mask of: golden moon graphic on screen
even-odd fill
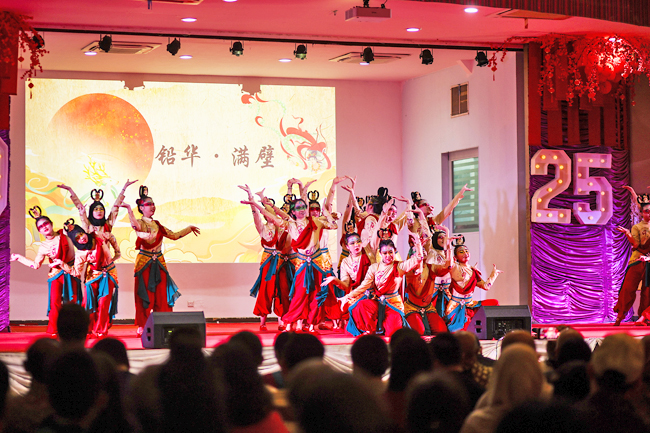
[[[71,100],[61,107],[53,117],[49,125],[49,132],[54,139],[54,143],[65,142],[67,148],[71,153],[70,157],[76,159],[82,155],[88,155],[94,160],[105,164],[106,173],[112,178],[121,180],[138,179],[142,182],[149,174],[153,160],[153,139],[150,127],[141,113],[131,104],[117,96],[100,93],[94,93],[81,96]]]

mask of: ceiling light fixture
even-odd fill
[[[244,48],[242,43],[243,42],[237,41],[232,44],[232,45],[230,49],[231,54],[237,56],[239,56],[243,55]]]
[[[171,42],[167,44],[167,51],[174,56],[178,53],[181,47],[181,43],[179,39],[175,38],[173,38],[175,39]]]
[[[291,59],[289,58],[282,58],[278,60],[280,61],[278,62],[286,63],[291,62]]]
[[[178,57],[181,59],[192,59],[192,55],[184,54],[186,55],[182,55]]]
[[[421,29],[417,27],[410,27],[405,30],[408,32],[419,32]]]
[[[294,52],[294,56],[299,59],[303,60],[306,58],[307,54],[307,50],[306,45],[302,44],[300,44],[295,48]]]
[[[467,13],[477,13],[479,11],[478,8],[474,7],[467,7],[463,10]]]
[[[488,65],[489,61],[487,55],[487,51],[477,51],[477,54],[475,58],[478,67],[484,67]]]
[[[225,2],[235,2],[238,0],[222,0]]]
[[[97,52],[93,51],[87,51],[83,53],[87,56],[93,56],[97,55]]]
[[[423,65],[429,65],[433,64],[434,60],[431,50],[427,49],[423,49],[425,50],[422,50],[420,56],[419,56]]]
[[[100,34],[100,40],[98,45],[100,49],[107,53],[109,52],[112,46],[112,37],[108,35],[106,35],[102,38]]]
[[[185,17],[187,18],[182,18],[181,21],[188,23],[192,23],[197,21],[197,19],[192,17]]]
[[[362,57],[364,62],[368,64],[373,61],[374,61],[374,54],[371,47],[366,47],[363,51]]]

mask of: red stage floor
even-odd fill
[[[273,346],[274,339],[277,333],[277,323],[270,323],[266,332],[259,331],[259,322],[253,323],[239,323],[206,323],[206,330],[207,347],[213,347],[223,342],[236,332],[244,330],[255,332],[261,339],[263,346]],[[45,325],[18,325],[12,324],[10,333],[0,333],[0,352],[25,352],[34,340],[43,337],[47,337]],[[109,336],[122,340],[129,350],[143,349],[140,338],[136,336],[136,325],[114,325],[109,332]],[[339,345],[352,344],[355,338],[349,334],[338,331],[321,330],[319,337],[324,345]],[[90,347],[95,343],[96,339],[88,339],[85,346]]]
[[[213,347],[228,339],[233,334],[242,330],[249,330],[259,335],[263,345],[268,347],[272,346],[277,330],[277,323],[270,323],[266,332],[259,332],[259,323],[237,323],[207,323],[207,347]],[[24,352],[35,339],[47,336],[45,325],[20,325],[12,324],[10,333],[0,333],[0,352]],[[602,338],[613,333],[624,332],[637,337],[650,335],[650,327],[631,324],[624,324],[619,327],[615,327],[610,324],[573,324],[572,327],[582,333],[585,338]],[[111,328],[109,336],[122,340],[129,350],[143,349],[140,338],[135,335],[136,327],[132,325],[116,325]],[[355,338],[346,333],[335,331],[321,330],[319,337],[324,345],[348,345],[353,343]],[[545,330],[559,326],[561,324],[549,324],[539,325],[535,324],[532,328],[541,328]],[[86,347],[91,347],[97,339],[89,339]]]

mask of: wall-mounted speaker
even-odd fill
[[[180,328],[194,327],[198,330],[202,337],[203,347],[206,347],[206,324],[205,317],[203,312],[152,312],[145,325],[141,339],[143,348],[169,348],[169,340],[172,333],[175,329]]]
[[[512,306],[483,306],[478,309],[474,315],[468,328],[468,332],[473,332],[481,340],[486,340],[499,339],[512,330],[521,329],[531,332],[531,317],[530,310],[528,305],[516,305]]]

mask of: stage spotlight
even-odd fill
[[[229,51],[233,54],[231,55],[239,56],[243,55],[243,50],[244,52],[243,44],[238,41],[233,43]]]
[[[478,51],[476,56],[475,58],[478,67],[483,67],[488,65],[489,61],[487,55],[487,51]]]
[[[32,38],[33,42],[34,42],[37,49],[39,49],[43,48],[45,44],[44,40],[42,36],[37,34],[33,34],[35,35]]]
[[[179,39],[175,38],[173,41],[167,44],[167,51],[174,56],[177,54],[181,47],[181,43]]]
[[[303,60],[306,58],[307,54],[307,49],[305,45],[303,44],[299,44],[294,51],[294,53],[295,57],[300,59]]]
[[[107,53],[109,52],[112,46],[112,40],[111,36],[107,35],[104,36],[104,37],[100,39],[99,46],[100,49]]]
[[[423,65],[431,65],[434,61],[434,59],[432,53],[429,49],[424,49],[421,53],[419,57],[420,57]]]
[[[366,47],[363,52],[362,59],[363,57],[363,62],[368,63],[374,61],[374,55],[372,50],[371,47]]]

